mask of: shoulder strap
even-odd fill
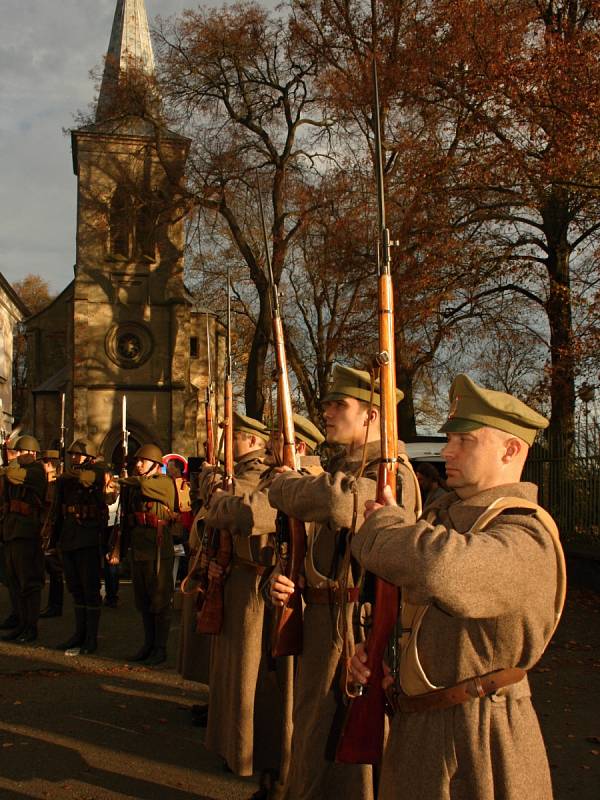
[[[555,599],[555,619],[554,626],[548,638],[548,642],[557,628],[565,602],[567,580],[566,576],[566,566],[564,554],[557,525],[549,513],[535,502],[516,497],[499,497],[482,513],[471,528],[471,532],[478,532],[483,530],[497,517],[505,511],[513,509],[516,511],[520,509],[526,509],[534,512],[535,517],[551,536],[557,562],[557,589]]]
[[[406,453],[398,453],[398,459],[409,471],[413,481],[415,492],[415,508],[416,520],[421,517],[423,509],[420,486],[413,467]]]
[[[557,564],[557,585],[555,601],[554,625],[547,638],[546,646],[555,632],[564,605],[566,590],[566,566],[558,529],[550,514],[537,504],[517,497],[500,497],[484,510],[470,529],[471,534],[483,531],[503,512],[512,509],[516,510],[525,509],[533,511],[536,518],[550,534],[555,552]],[[422,621],[431,604],[422,605],[412,604],[403,599],[401,610],[402,630],[401,642],[400,685],[407,695],[418,694],[434,690],[438,688],[429,681],[420,662],[417,645],[418,635]],[[433,509],[426,514],[426,521],[434,525],[437,511]]]

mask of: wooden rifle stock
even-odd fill
[[[215,561],[221,568],[222,572],[219,577],[210,578],[202,606],[197,615],[197,622],[196,629],[198,633],[211,634],[219,634],[222,628],[224,611],[224,588],[226,573],[231,561],[233,546],[232,537],[229,531],[223,530],[214,530],[209,534],[212,538],[212,546],[209,550],[208,563]],[[229,376],[224,385],[224,473],[222,485],[222,489],[229,492],[233,492],[233,385]]]
[[[302,596],[298,583],[304,561],[306,549],[306,535],[304,523],[280,513],[277,517],[279,554],[284,568],[284,574],[293,581],[295,587],[285,606],[276,608],[271,652],[273,657],[298,655],[302,652],[303,634],[303,619]]]
[[[385,696],[383,688],[383,657],[398,616],[399,604],[399,592],[397,587],[376,576],[372,624],[365,645],[370,675],[366,686],[355,685],[352,698],[336,754],[336,760],[346,763],[377,764],[382,759],[384,738]],[[390,240],[385,221],[385,206],[376,63],[374,59],[373,65],[375,136],[375,157],[381,242],[379,252],[378,306],[379,318],[379,353],[377,360],[380,370],[380,383],[381,401],[380,418],[381,460],[379,465],[376,500],[384,504],[384,487],[389,486],[395,498],[398,460],[398,443],[396,397],[393,287],[391,275]]]
[[[284,575],[292,581],[295,587],[286,604],[275,609],[271,649],[272,657],[299,655],[302,651],[303,638],[302,633],[303,616],[302,599],[298,584],[306,553],[306,535],[304,522],[279,513],[277,517],[278,547]],[[295,433],[283,327],[280,309],[278,292],[273,273],[260,188],[258,194],[266,263],[268,268],[273,339],[277,374],[279,419],[283,437],[283,451],[282,464],[294,470],[298,469],[295,441]]]

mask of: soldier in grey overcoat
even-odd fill
[[[341,687],[347,653],[353,648],[355,608],[359,595],[359,574],[350,561],[348,547],[354,519],[361,525],[365,500],[375,498],[378,461],[381,455],[379,420],[380,397],[378,390],[371,394],[371,377],[365,372],[336,364],[331,390],[323,404],[327,444],[341,446],[341,452],[330,461],[327,472],[315,477],[284,471],[272,482],[268,499],[276,508],[293,517],[311,523],[303,578],[305,599],[303,652],[299,659],[294,689],[292,756],[286,791],[286,800],[318,800],[338,796],[348,800],[372,800],[374,793],[373,771],[369,765],[335,764],[335,749],[345,709]],[[398,501],[409,518],[414,520],[420,507],[418,486],[403,445],[399,442]],[[279,574],[271,584],[271,597],[274,603],[284,603],[293,591],[292,581]]]
[[[520,481],[527,452],[537,432],[549,423],[538,413],[510,395],[481,388],[466,375],[457,376],[450,391],[451,409],[442,430],[449,438],[443,451],[450,492],[432,503],[416,525],[388,494],[385,507],[371,502],[364,513],[367,519],[352,541],[352,552],[364,567],[401,588],[402,598],[399,674],[383,679],[395,712],[383,760],[380,800],[423,798],[430,800],[546,800],[553,797],[548,765],[540,730],[531,702],[526,672],[539,660],[555,629],[565,600],[565,566],[556,526],[549,515],[537,505],[537,487]],[[368,675],[363,645],[351,660],[351,670],[357,682],[364,683]]]
[[[256,488],[265,469],[264,458],[269,431],[261,422],[234,412],[234,495],[216,490],[210,502],[205,524],[211,528],[230,531],[233,542],[233,555],[225,582],[222,632],[213,636],[210,661],[210,700],[205,744],[207,748],[221,756],[230,770],[241,776],[251,776],[256,766],[253,749],[254,703],[262,649],[264,602],[259,590],[263,574],[273,559],[272,540],[275,514],[271,508],[268,518],[253,526],[251,537],[241,535],[237,519],[244,512],[239,507]],[[220,566],[213,562],[209,568],[209,575]]]

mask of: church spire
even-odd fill
[[[144,0],[117,0],[117,2],[97,107],[96,122],[107,116],[114,105],[115,92],[119,82],[131,68],[142,71],[150,76],[154,76],[154,58]]]

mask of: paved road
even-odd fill
[[[139,800],[243,800],[254,792],[256,781],[237,779],[222,772],[220,761],[206,753],[202,745],[203,731],[190,725],[189,706],[206,699],[206,687],[180,679],[173,669],[178,631],[177,617],[172,634],[170,659],[165,668],[153,669],[124,665],[126,655],[138,648],[141,631],[133,606],[129,584],[121,589],[121,607],[103,611],[99,657],[68,658],[50,647],[69,635],[72,622],[69,601],[64,618],[40,622],[40,639],[34,648],[0,643],[0,800],[43,798],[50,800],[120,800],[127,797]],[[600,596],[573,590],[570,594],[564,619],[547,654],[531,675],[535,698],[549,752],[557,800],[598,800],[600,793]],[[6,590],[0,588],[0,614],[3,619],[7,608]]]
[[[207,700],[206,686],[183,680],[173,670],[180,623],[176,614],[167,666],[153,669],[126,665],[124,660],[141,645],[141,625],[133,607],[131,585],[122,586],[120,608],[103,610],[98,657],[69,657],[51,648],[71,634],[72,619],[69,600],[64,618],[40,620],[40,636],[35,648],[0,643],[0,799],[5,800],[28,798],[95,800],[134,798],[138,800],[213,800],[242,800],[254,793],[256,781],[237,779],[223,772],[220,760],[206,752],[202,744],[204,730],[191,726],[190,705]],[[0,614],[3,619],[7,608],[7,595],[3,586],[0,592]]]

